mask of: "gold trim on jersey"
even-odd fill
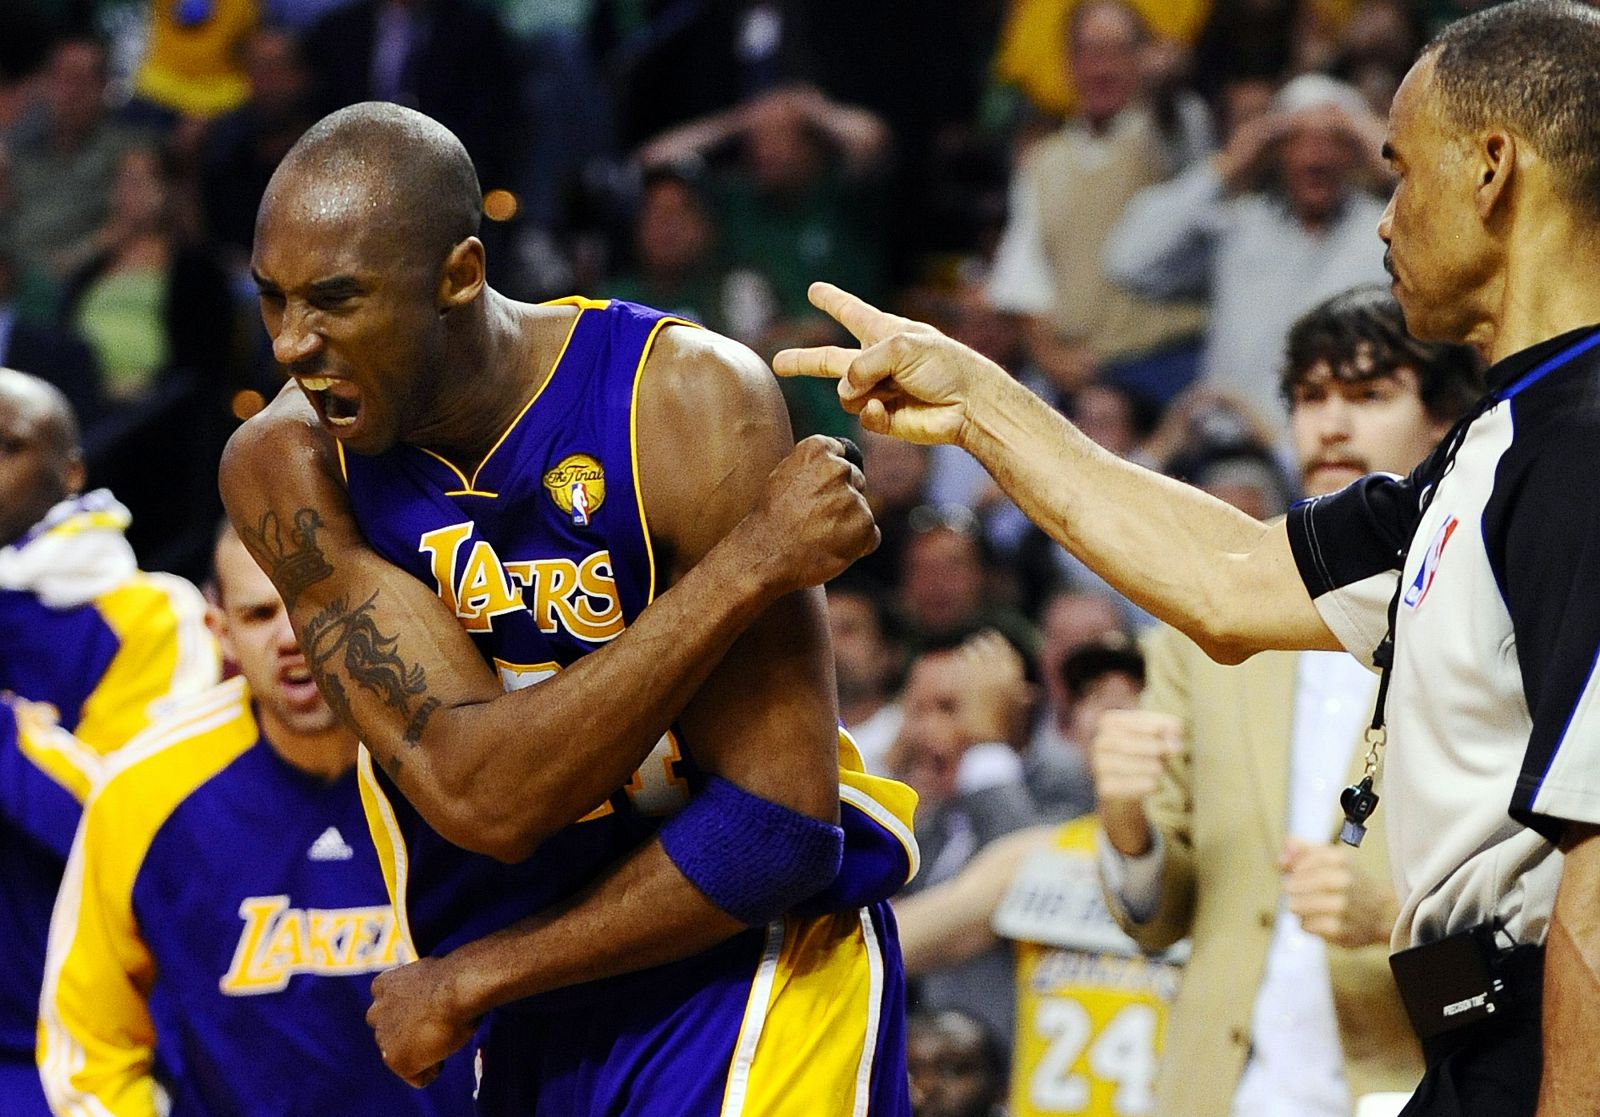
[[[409,859],[403,836],[391,804],[376,778],[370,750],[362,743],[357,754],[358,787],[364,813],[377,855],[387,894],[394,911],[401,943],[411,958],[419,957],[411,933],[406,902],[409,867]]]
[[[609,299],[597,299],[580,295],[571,295],[543,301],[535,305],[551,307],[570,306],[583,310],[605,310],[613,300]]]
[[[640,481],[638,426],[638,405],[640,385],[647,360],[662,329],[669,325],[682,325],[697,329],[702,329],[697,323],[681,318],[663,317],[654,324],[643,346],[636,365],[630,402],[629,425],[630,452],[632,477],[641,530],[646,552],[649,580],[646,604],[653,602],[656,594],[656,567],[652,537],[646,512],[643,490]]]
[[[546,306],[568,305],[577,307],[578,313],[574,315],[558,352],[548,371],[534,392],[479,462],[470,479],[461,469],[444,457],[424,447],[418,447],[450,469],[462,482],[462,489],[445,492],[446,496],[474,496],[498,499],[498,493],[478,489],[477,482],[484,468],[552,382],[565,356],[584,312],[593,309],[604,309],[610,302],[602,300],[593,300],[575,296],[539,304]]]

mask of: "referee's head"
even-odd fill
[[[1552,272],[1574,267],[1577,254],[1592,254],[1600,243],[1600,99],[1594,96],[1595,75],[1600,73],[1600,11],[1569,0],[1513,0],[1448,26],[1424,51],[1394,97],[1385,152],[1399,179],[1378,231],[1390,248],[1386,260],[1411,333],[1425,339],[1469,342],[1493,352],[1506,313],[1507,281],[1543,283]]]

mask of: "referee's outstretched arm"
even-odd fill
[[[852,332],[863,348],[827,347],[779,352],[773,364],[778,374],[836,378],[841,402],[868,429],[918,443],[953,443],[973,454],[1031,519],[1136,604],[1185,632],[1218,661],[1237,662],[1268,648],[1333,649],[1341,647],[1318,613],[1297,569],[1284,525],[1266,525],[1197,489],[1126,461],[1103,449],[990,360],[923,323],[891,315],[828,283],[812,285],[811,300]]]

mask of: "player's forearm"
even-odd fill
[[[1188,634],[1216,658],[1236,659],[1265,647],[1304,644],[1294,626],[1319,621],[1299,581],[1265,583],[1254,574],[1266,549],[1281,544],[1291,577],[1286,540],[1273,541],[1272,529],[1200,490],[1121,459],[1096,445],[1045,403],[1011,379],[992,377],[985,392],[973,397],[961,441],[1031,519],[1135,603]]]
[[[224,499],[247,547],[282,594],[309,665],[331,705],[358,732],[378,763],[435,830],[462,847],[512,860],[526,856],[544,837],[587,813],[624,785],[736,636],[772,601],[788,592],[795,577],[757,523],[741,523],[615,640],[551,678],[506,694],[453,614],[432,589],[374,553],[360,535],[344,494],[317,445],[253,447],[246,442],[224,458]]]
[[[464,705],[441,713],[429,732],[451,767],[445,777],[454,795],[471,806],[492,838],[490,852],[516,860],[528,855],[544,838],[584,816],[626,783],[740,635],[785,589],[748,560],[737,535],[728,538],[645,610],[620,637],[540,683],[481,705]]]
[[[508,860],[524,859],[544,838],[588,813],[625,784],[737,636],[783,588],[749,559],[735,535],[643,612],[620,637],[547,679],[506,694],[490,679],[453,618],[432,599],[410,601],[426,589],[400,572],[385,578],[362,607],[349,608],[351,597],[328,587],[296,604],[296,627],[327,694],[357,728],[378,762],[436,830],[461,846]],[[339,640],[343,654],[323,654]]]
[[[494,1008],[555,989],[663,965],[704,951],[745,929],[743,924],[715,906],[678,871],[656,840],[624,859],[612,874],[565,907],[532,916],[501,931],[461,947],[444,958],[454,1003],[462,1018],[475,1018]]]
[[[1592,1038],[1600,1033],[1600,831],[1588,826],[1582,839],[1564,845],[1565,856],[1562,877],[1547,939],[1542,1015],[1544,1058],[1537,1117],[1575,1117],[1600,1112],[1600,1079],[1593,1074]]]

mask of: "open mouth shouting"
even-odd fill
[[[359,388],[349,381],[327,377],[298,377],[298,384],[325,424],[337,435],[349,432],[357,424],[361,410],[361,393]]]
[[[281,691],[292,707],[299,707],[313,706],[321,700],[313,675],[308,666],[301,662],[287,667],[280,671],[278,680]]]

